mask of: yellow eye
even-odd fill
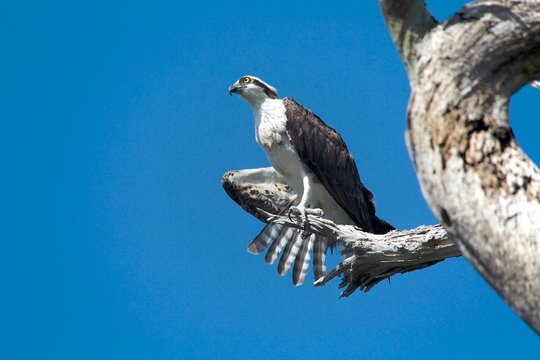
[[[241,80],[245,83],[248,83],[252,80],[248,77],[245,77]]]

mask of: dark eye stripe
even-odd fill
[[[252,79],[253,84],[257,85],[257,86],[261,87],[267,96],[273,99],[278,99],[277,92],[274,91],[265,84],[256,79]]]

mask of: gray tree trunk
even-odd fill
[[[509,123],[508,111],[511,94],[540,76],[540,1],[478,1],[467,5],[451,18],[440,24],[436,23],[421,0],[379,0],[389,31],[407,70],[411,87],[411,94],[407,115],[407,146],[424,195],[430,207],[464,255],[503,298],[536,332],[540,332],[540,171],[523,152],[516,142]]]

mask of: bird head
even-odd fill
[[[253,76],[246,75],[242,77],[229,87],[229,94],[236,93],[251,104],[262,102],[267,99],[277,99],[278,97],[276,89],[258,78]]]

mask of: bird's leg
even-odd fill
[[[302,236],[305,237],[309,235],[307,231],[307,225],[308,221],[307,216],[307,210],[308,210],[305,205],[301,203],[297,206],[291,206],[288,211],[288,217],[292,222],[292,218],[291,215],[293,215],[296,217],[300,217],[301,219],[301,226],[303,230],[302,232]]]
[[[313,191],[311,186],[309,177],[307,174],[303,174],[303,193],[300,202],[297,206],[291,206],[288,211],[288,217],[292,222],[291,215],[297,216],[301,218],[301,227],[303,228],[302,235],[303,237],[307,237],[309,235],[308,228],[308,215],[322,216],[323,214],[322,209],[316,209],[312,207]]]
[[[291,206],[288,211],[288,217],[291,222],[293,216],[301,218],[302,236],[306,237],[311,234],[308,231],[308,215],[312,215],[314,216],[321,217],[325,215],[322,209],[317,208],[301,207],[300,204],[297,206]]]

